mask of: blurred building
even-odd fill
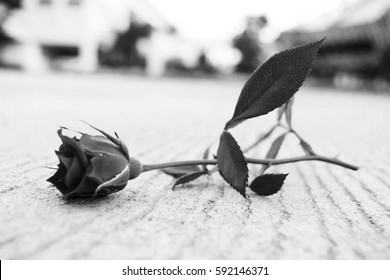
[[[390,80],[390,0],[362,0],[351,6],[345,8],[343,12],[320,19],[312,25],[302,27],[282,33],[278,41],[289,47],[321,39],[327,37],[316,59],[313,69],[313,73],[323,76],[334,77],[348,73],[365,78],[373,78],[382,77]]]
[[[16,42],[12,50],[8,50],[8,57],[14,55],[14,63],[19,63],[22,68],[29,71],[40,71],[57,67],[89,72],[97,69],[99,63],[98,58],[98,50],[110,48],[115,42],[119,33],[125,31],[131,23],[131,18],[136,17],[149,25],[155,33],[169,33],[171,27],[146,1],[138,0],[20,0],[19,8],[13,11],[4,24],[3,29]]]
[[[12,10],[20,7],[20,1],[14,0],[0,0],[0,54],[1,56],[3,50],[8,46],[13,43],[13,39],[9,36],[7,34],[3,27],[10,14]],[[2,60],[0,55],[0,66],[2,65]]]

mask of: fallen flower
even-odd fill
[[[143,172],[159,169],[177,179],[173,187],[191,182],[202,176],[208,176],[218,171],[225,181],[245,198],[248,185],[248,164],[256,164],[264,166],[249,186],[254,193],[264,196],[273,195],[280,190],[288,174],[263,174],[270,166],[305,161],[321,161],[357,171],[358,167],[342,161],[337,158],[330,158],[318,155],[308,143],[293,129],[291,117],[293,97],[303,83],[310,71],[315,56],[323,40],[315,42],[284,51],[273,56],[256,70],[245,84],[238,99],[234,113],[231,119],[227,121],[221,135],[216,156],[212,159],[208,159],[209,149],[204,152],[203,159],[142,165],[138,160],[130,157],[127,147],[118,136],[114,137],[104,131],[90,125],[94,129],[100,132],[104,136],[92,136],[81,132],[81,138],[71,138],[62,134],[63,128],[58,131],[62,144],[56,153],[60,161],[57,172],[47,180],[57,187],[66,198],[105,195],[119,191],[125,188],[127,181],[136,178]],[[229,130],[247,120],[267,114],[280,107],[276,124],[268,132],[261,134],[257,140],[243,151]],[[280,149],[284,142],[287,134],[292,134],[298,139],[305,156],[281,159],[276,159]],[[264,159],[257,159],[246,157],[245,153],[261,144],[264,140],[272,136],[277,128],[285,131],[273,141]],[[207,169],[206,165],[217,165],[211,170]],[[286,121],[283,125],[283,116]]]
[[[87,134],[81,133],[81,138],[71,138],[63,134],[64,127],[58,130],[59,137],[63,142],[56,153],[59,159],[58,169],[54,175],[47,180],[55,186],[63,194],[65,198],[84,197],[99,195],[105,195],[117,192],[125,188],[129,179],[137,177],[141,172],[141,166],[137,160],[130,159],[127,148],[119,138],[115,138],[104,132],[98,129],[105,136],[92,136]]]

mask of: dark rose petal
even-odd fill
[[[64,199],[78,197],[90,197],[98,195],[105,195],[122,190],[126,186],[130,176],[130,160],[128,154],[127,149],[119,138],[117,139],[99,130],[106,137],[100,136],[93,136],[81,133],[81,139],[71,138],[63,134],[63,128],[58,130],[58,134],[62,141],[59,151],[55,151],[60,161],[58,169],[54,175],[47,180],[58,188],[64,196]]]
[[[59,165],[58,163],[58,168],[54,175],[47,179],[47,181],[53,184],[56,184],[60,178],[64,177],[66,173],[66,170],[63,164],[61,162]]]
[[[64,143],[60,145],[59,150],[59,151],[55,153],[58,155],[60,154],[63,155],[67,157],[73,157],[76,153],[76,152],[70,144],[66,143],[64,145]]]
[[[85,172],[85,170],[77,156],[73,159],[73,161],[70,167],[67,171],[67,173],[65,177],[65,183],[69,190],[73,190],[80,182]]]
[[[96,195],[100,196],[107,195],[114,193],[115,193],[122,190],[126,187],[127,183],[127,180],[126,183],[116,186],[106,186],[98,189],[96,193]]]
[[[81,138],[79,143],[82,149],[89,155],[93,156],[97,156],[100,154],[105,154],[110,153],[108,154],[122,155],[122,153],[118,146],[117,146],[109,140],[106,138],[102,136],[93,136],[86,134],[84,134]]]
[[[100,185],[112,179],[123,171],[129,163],[123,155],[104,154],[91,158],[91,163],[86,172],[86,176],[94,181]]]
[[[66,195],[69,191],[67,187],[64,182],[59,182],[54,186],[64,195]]]
[[[72,191],[65,195],[65,199],[71,198],[84,197],[90,197],[95,195],[95,192],[97,188],[98,184],[86,176],[84,176],[78,186]]]
[[[116,135],[118,137],[114,137],[102,130],[97,128],[94,126],[84,121],[84,123],[85,123],[94,129],[98,131],[103,134],[106,138],[113,142],[114,144],[118,146],[128,161],[130,159],[129,152],[127,147],[123,141]]]
[[[60,154],[57,155],[61,163],[65,166],[66,170],[69,170],[70,166],[71,166],[73,161],[73,157],[67,157]]]
[[[47,181],[54,185],[62,194],[65,194],[69,192],[63,180],[60,179],[63,179],[66,173],[66,169],[64,165],[61,162],[58,166],[58,170],[56,171],[54,175],[47,179]]]
[[[87,158],[85,154],[82,150],[77,139],[74,139],[69,137],[62,134],[62,129],[58,129],[58,134],[64,144],[71,145],[71,146],[76,152],[84,168],[87,168],[88,164],[88,162]]]
[[[119,174],[109,181],[102,183],[104,184],[99,185],[96,191],[96,193],[101,193],[108,194],[120,191],[121,190],[126,186],[130,176],[130,170],[129,166],[126,166],[124,170]]]

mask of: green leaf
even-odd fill
[[[174,190],[176,186],[186,184],[194,180],[195,180],[203,175],[207,174],[206,172],[202,171],[198,172],[196,172],[184,175],[177,179],[172,188],[172,190]]]
[[[170,167],[162,169],[161,170],[162,172],[175,178],[178,178],[183,176],[189,174],[196,172],[201,172],[202,170],[198,167],[200,166],[190,165],[192,166],[188,166]]]
[[[235,109],[232,119],[226,123],[225,130],[232,128],[241,122],[247,119],[263,115],[281,106],[291,98],[300,88],[311,69],[314,58],[320,46],[324,39],[284,51],[275,55],[254,71],[254,72],[245,84],[242,90]]]
[[[223,131],[220,138],[220,141],[217,153],[217,160],[219,171],[222,177],[236,190],[245,197],[245,190],[247,185],[248,177],[248,169],[246,161],[244,156],[238,144],[232,135],[228,131]]]
[[[257,194],[263,196],[268,196],[277,193],[281,188],[288,174],[266,174],[259,176],[253,180],[253,181],[250,185],[250,189]]]

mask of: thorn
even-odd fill
[[[335,157],[335,159],[338,159],[342,152],[341,151],[337,153]]]

